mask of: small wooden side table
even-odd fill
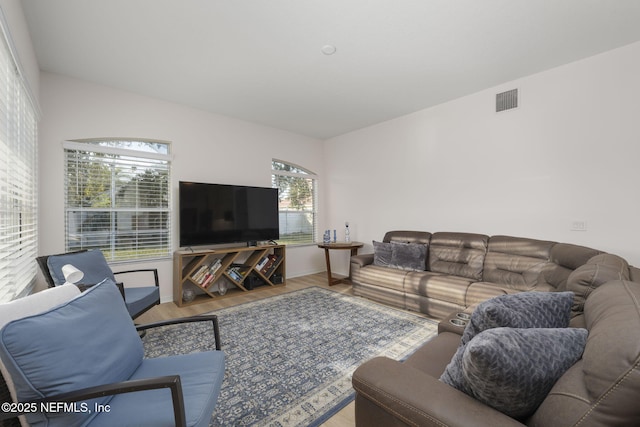
[[[335,278],[332,276],[330,262],[330,255],[329,251],[333,249],[342,250],[350,250],[350,255],[352,256],[356,255],[359,248],[363,247],[363,243],[359,242],[334,242],[336,243],[318,244],[318,247],[324,249],[326,262],[328,281],[329,287],[341,283],[347,283],[350,278],[350,272],[348,278]]]

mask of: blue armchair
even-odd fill
[[[122,283],[118,283],[124,298],[127,308],[132,318],[136,318],[154,306],[160,303],[159,284],[157,269],[141,269],[116,272],[112,271],[103,254],[100,250],[90,250],[38,257],[37,261],[50,287],[62,285],[66,282],[62,269],[63,265],[70,264],[84,273],[82,281],[76,284],[89,286],[97,284],[107,277],[117,283],[115,276],[123,274],[145,272],[153,276],[154,282],[152,286],[137,286],[125,287]]]
[[[138,331],[172,322],[135,327],[126,309],[119,291],[112,279],[105,280],[74,297],[42,312],[36,312],[37,301],[56,300],[48,295],[39,295],[53,290],[61,292],[76,286],[68,284],[17,300],[0,307],[0,327],[3,323],[2,317],[10,313],[25,313],[29,315],[8,322],[0,330],[0,358],[2,370],[16,402],[30,403],[21,407],[28,423],[33,426],[154,426],[207,426],[215,407],[224,375],[224,354],[221,350],[217,319],[214,315],[176,320],[180,322],[206,321],[212,324],[216,350],[188,354],[145,359]],[[0,414],[0,421],[19,414]],[[51,404],[49,412],[41,410]]]

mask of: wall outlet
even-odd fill
[[[573,220],[571,223],[571,231],[587,231],[587,222],[583,220]]]

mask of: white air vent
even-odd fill
[[[496,94],[496,112],[499,112],[519,107],[518,106],[518,89],[515,89],[504,92]]]

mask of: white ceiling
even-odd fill
[[[59,0],[22,0],[41,70],[58,73],[314,137],[324,139],[428,107],[531,74],[640,40],[640,1],[636,0]],[[321,50],[326,43],[336,46],[335,55],[324,55]]]

